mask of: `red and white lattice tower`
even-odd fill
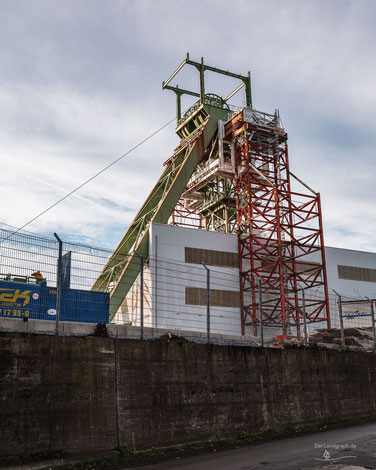
[[[278,328],[283,338],[300,337],[303,318],[301,289],[305,288],[307,323],[325,322],[330,328],[330,318],[320,196],[291,173],[289,166],[287,136],[280,123],[279,114],[267,114],[248,108],[231,114],[227,122],[220,121],[218,135],[214,138],[209,160],[203,161],[188,185],[172,216],[171,224],[237,233],[238,241],[242,334],[251,333],[256,334],[260,324],[259,287],[260,280],[263,303],[262,314],[264,326]],[[223,220],[231,220],[236,218],[236,223],[224,225]],[[216,228],[212,220],[221,221]],[[292,180],[297,189],[292,190]],[[226,194],[221,188],[227,188]],[[212,207],[210,214],[207,207]]]
[[[281,127],[278,113],[271,115],[248,109],[244,109],[225,124],[225,138],[233,142],[235,150],[235,176],[238,242],[243,335],[247,326],[252,326],[255,331],[258,323],[258,281],[261,281],[263,304],[262,312],[264,325],[281,327],[283,337],[294,336],[300,337],[300,326],[303,318],[302,305],[299,299],[299,290],[304,287],[307,292],[307,322],[326,321],[330,327],[330,319],[320,197],[291,173],[289,167],[287,135]],[[301,189],[292,191],[292,177]]]
[[[193,61],[188,55],[162,87],[175,93],[177,109],[177,134],[181,141],[166,163],[164,171],[93,286],[95,290],[111,290],[111,318],[115,315],[137,277],[137,272],[134,268],[135,256],[147,259],[149,250],[149,231],[152,223],[170,223],[180,226],[237,234],[238,244],[242,334],[256,333],[260,324],[273,328],[284,338],[301,336],[301,324],[304,317],[308,323],[325,322],[330,328],[330,318],[320,196],[290,172],[287,143],[287,135],[281,125],[278,112],[267,114],[253,109],[252,102],[250,73],[242,75],[207,65],[201,57],[201,62]],[[205,91],[205,74],[210,72],[236,79],[242,83],[225,98]],[[200,92],[171,85],[172,81],[184,66],[191,66],[199,73]],[[245,92],[245,108],[234,108],[227,103],[240,89]],[[185,94],[199,99],[182,115],[181,98]],[[305,317],[303,313],[303,291],[305,295]]]

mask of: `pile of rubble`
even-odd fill
[[[373,333],[371,327],[364,327],[360,328],[345,328],[344,331],[345,346],[353,346],[360,347],[367,350],[372,350],[374,347]],[[308,343],[341,345],[341,329],[332,328],[330,329],[318,329],[317,333],[310,335]]]

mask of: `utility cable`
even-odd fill
[[[7,240],[16,234],[36,220],[43,215],[52,209],[93,180],[117,163],[136,149],[160,132],[174,121],[177,118],[175,117],[152,133],[132,148],[122,155],[113,161],[101,170],[92,176],[74,189],[37,215],[22,226],[6,237],[0,240],[0,244],[1,243]]]

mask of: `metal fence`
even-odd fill
[[[0,317],[7,317],[25,319],[39,319],[56,321],[57,330],[59,321],[104,322],[108,321],[109,299],[109,293],[97,293],[90,291],[94,282],[111,253],[110,251],[71,242],[64,242],[58,238],[48,238],[29,233],[16,233],[8,227],[0,227]]]
[[[139,327],[142,338],[146,328],[167,330],[181,335],[199,331],[209,342],[212,335],[242,335],[238,269],[234,267],[209,266],[204,263],[190,263],[164,258],[139,259],[128,267],[128,273],[135,282],[118,286],[119,306],[112,308],[109,292],[94,291],[93,286],[113,251],[62,240],[56,234],[53,239],[25,232],[16,233],[9,227],[2,226],[0,230],[0,317],[17,318],[21,320],[36,319],[55,321],[57,332],[61,321],[98,323],[111,321],[116,324]],[[323,295],[318,291],[300,289],[298,296],[302,315],[298,329],[295,324],[288,325],[288,335],[305,343],[325,343],[335,345],[344,349],[348,346],[358,346],[370,349],[375,348],[375,310],[374,301],[362,296],[350,296],[332,291],[329,295],[331,312],[331,329],[323,322],[310,323],[306,318]],[[281,328],[268,324],[260,313],[267,299],[263,298],[260,285],[259,294],[257,328],[246,327],[245,335],[261,344],[267,344],[281,334]]]
[[[180,332],[198,331],[206,334],[209,342],[210,334],[234,335],[238,336],[242,334],[239,295],[239,275],[237,267],[233,269],[208,266],[203,263],[190,265],[184,262],[151,257],[143,267],[143,284],[139,276],[129,292],[124,292],[125,299],[114,317],[112,322],[134,326],[142,325],[150,327],[176,330]],[[368,349],[374,348],[376,343],[375,330],[375,301],[363,296],[340,295],[333,291],[329,293],[329,300],[331,316],[331,324],[329,330],[326,321],[310,322],[307,318],[311,312],[323,298],[323,293],[312,289],[300,289],[298,293],[299,305],[302,315],[298,329],[292,321],[288,326],[288,335],[293,340],[298,337],[303,344],[322,343],[341,347],[350,346],[359,346]],[[259,284],[259,296],[257,300],[258,315],[256,333],[253,327],[246,327],[245,335],[249,337],[256,336],[259,344],[269,343],[281,334],[281,326],[269,325],[260,313],[263,307],[263,295]]]

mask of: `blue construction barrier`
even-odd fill
[[[49,287],[45,281],[33,284],[29,283],[0,280],[0,317],[23,318],[51,320],[56,320],[56,301],[57,293],[56,288]],[[60,321],[84,322],[93,323],[103,322],[108,324],[109,320],[109,306],[110,300],[109,293],[74,289],[62,289],[61,299],[60,316]]]

